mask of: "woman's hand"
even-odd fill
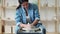
[[[20,24],[20,27],[24,28],[28,25],[25,24]]]
[[[30,24],[20,24],[20,27],[25,28],[29,28],[30,26],[30,28],[34,25]]]

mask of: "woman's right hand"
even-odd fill
[[[25,24],[20,24],[20,27],[24,28],[28,25]]]
[[[31,24],[20,24],[20,27],[24,28],[31,27],[32,27]]]

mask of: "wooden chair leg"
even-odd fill
[[[2,31],[1,29],[2,33],[3,34],[5,33],[5,21],[4,20],[0,20],[2,21]]]
[[[13,34],[13,26],[11,26],[11,34]]]
[[[2,24],[2,34],[4,34],[5,30],[5,28]]]

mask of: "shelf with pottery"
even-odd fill
[[[2,18],[3,21],[5,21],[5,25],[15,25],[15,20],[14,19],[6,18]]]
[[[55,8],[56,7],[57,8],[57,7],[60,8],[60,0],[45,0],[43,1],[43,0],[40,0],[40,5],[42,8],[48,7],[48,8]],[[58,6],[56,7],[56,6]]]
[[[6,18],[2,18],[2,20],[9,21],[16,21],[14,19]]]
[[[13,29],[15,32],[14,27],[16,24],[15,24],[15,20],[11,18],[3,18],[1,19],[3,24],[4,24],[4,27],[5,29],[4,29],[6,34],[6,31],[8,31],[9,30],[9,32],[11,32],[11,34],[13,33]],[[7,28],[8,26],[9,28]],[[7,29],[9,29],[7,30]],[[9,27],[10,26],[10,27]],[[7,28],[7,29],[6,29]]]
[[[60,6],[56,6],[58,7],[54,6],[56,5],[50,6],[48,4],[44,5],[43,6],[41,5],[40,4],[40,8],[60,8]]]
[[[18,5],[18,1],[16,0],[8,0],[4,1],[5,3],[5,8],[8,9],[16,9],[16,8]],[[13,3],[13,1],[14,1],[14,2]]]
[[[7,9],[16,9],[16,7],[4,7]]]
[[[47,8],[45,7],[51,8],[55,8],[57,6],[53,5],[43,4],[45,5],[40,5],[41,8]]]
[[[10,9],[14,9],[14,10],[18,7],[16,6],[4,6],[1,8]]]

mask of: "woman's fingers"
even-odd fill
[[[20,24],[20,27],[29,28],[33,27],[30,25],[32,24]]]

